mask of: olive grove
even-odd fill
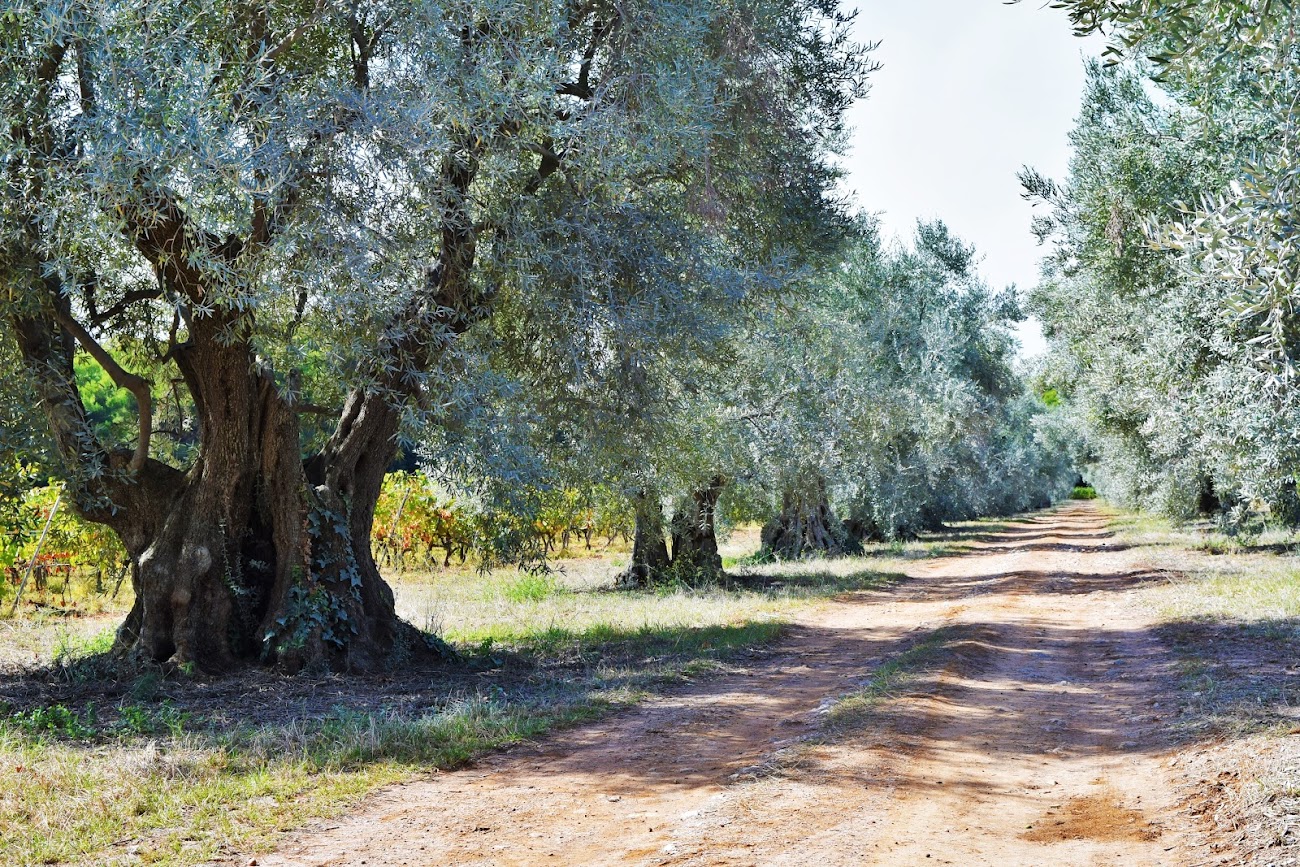
[[[480,561],[540,559],[547,553],[526,519],[562,490],[624,501],[637,527],[626,584],[722,575],[716,527],[725,519],[762,520],[769,552],[782,557],[840,553],[959,518],[1049,503],[1070,475],[1046,430],[1049,413],[1014,368],[1015,296],[992,291],[976,277],[974,253],[939,224],[922,225],[911,248],[888,247],[837,192],[846,108],[867,92],[873,46],[854,43],[837,0],[639,2],[498,0],[331,2],[20,0],[0,10],[0,475],[5,492],[60,479],[78,516],[113,530],[125,551],[136,596],[114,650],[140,659],[221,671],[253,662],[369,671],[450,648],[401,621],[374,558],[375,513],[387,473],[413,461],[511,520],[481,521]]]
[[[785,133],[830,125],[859,90],[868,63],[843,37],[844,19],[831,3],[768,4],[300,3],[105,3],[12,4],[3,14],[3,259],[6,362],[22,374],[6,380],[6,405],[23,408],[38,398],[46,420],[19,452],[48,442],[84,516],[114,528],[133,560],[137,601],[118,642],[146,657],[220,669],[259,656],[293,667],[317,660],[370,669],[426,640],[399,622],[369,550],[374,506],[403,429],[475,397],[460,339],[471,331],[518,328],[545,352],[564,354],[569,378],[615,389],[615,379],[594,368],[615,356],[633,370],[649,344],[700,349],[716,337],[714,310],[745,292],[744,270],[734,266],[755,221],[803,219],[784,199],[819,200],[826,185],[817,136]],[[132,442],[105,442],[92,428],[72,370],[77,352],[88,354],[135,400],[139,425]],[[180,461],[160,449],[152,380],[175,375],[183,389],[174,409],[197,446]],[[761,105],[745,105],[744,76],[769,83]],[[770,206],[732,214],[726,206],[743,195]]]

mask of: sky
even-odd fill
[[[909,238],[918,219],[941,218],[983,256],[979,271],[995,288],[1015,284],[1027,290],[1035,284],[1043,251],[1029,230],[1034,209],[1022,197],[1016,172],[1027,164],[1058,180],[1066,176],[1070,154],[1068,135],[1078,112],[1084,81],[1084,57],[1098,55],[1104,46],[1099,38],[1076,38],[1063,12],[1046,8],[1046,0],[1028,0],[1009,6],[1001,0],[859,0],[855,38],[882,43],[873,56],[884,67],[872,77],[870,94],[849,113],[854,131],[845,161],[846,185],[862,210],[880,214],[884,237]],[[1020,328],[1023,355],[1032,356],[1044,348],[1039,324],[1030,321]]]

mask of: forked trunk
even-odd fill
[[[658,496],[647,491],[633,498],[635,525],[633,537],[633,548],[628,567],[618,578],[619,585],[626,587],[645,587],[650,586],[666,577],[670,566],[670,559],[664,531],[663,511]]]
[[[69,73],[64,58],[75,45],[78,76],[89,71],[80,43],[61,32],[29,70],[36,85],[31,100],[8,92],[2,100],[24,146],[9,156],[18,222],[6,224],[0,279],[6,292],[3,311],[40,398],[69,477],[74,504],[83,517],[114,529],[130,556],[137,601],[118,634],[117,649],[152,660],[216,671],[259,659],[296,669],[309,664],[371,671],[428,648],[450,652],[397,619],[393,595],[371,557],[371,528],[385,471],[395,455],[401,407],[415,407],[422,397],[419,374],[433,370],[439,350],[491,312],[489,301],[470,280],[477,250],[471,191],[488,141],[464,131],[451,142],[440,165],[442,223],[436,261],[376,342],[371,388],[353,390],[327,447],[304,463],[295,397],[281,392],[251,336],[259,330],[257,307],[223,300],[228,289],[259,273],[281,230],[293,222],[307,175],[282,179],[280,192],[254,194],[249,233],[220,235],[191,218],[183,196],[150,181],[144,168],[120,193],[100,196],[126,241],[147,262],[158,284],[122,295],[117,314],[146,312],[150,303],[165,303],[176,311],[164,364],[174,359],[194,403],[200,451],[184,472],[151,458],[152,400],[148,380],[124,369],[94,335],[114,317],[96,307],[94,272],[64,283],[65,269],[46,261],[42,193],[47,172],[64,172],[66,142],[56,132],[53,87]],[[140,433],[133,454],[115,451],[101,443],[88,419],[73,367],[78,343],[137,404]],[[358,105],[369,87],[369,52],[376,38],[354,15],[349,30]],[[362,120],[349,98],[338,106],[332,125]],[[87,79],[80,81],[83,114],[94,101]],[[76,312],[69,299],[80,287],[84,301]]]
[[[134,606],[119,631],[115,649],[149,660],[217,672],[251,662],[271,662],[293,671],[309,665],[346,670],[375,670],[436,646],[396,616],[393,595],[373,562],[370,543],[374,512],[385,472],[396,451],[397,412],[375,394],[353,393],[329,446],[304,466],[297,411],[266,373],[258,371],[250,346],[218,338],[219,317],[195,321],[191,341],[175,350],[174,357],[194,399],[202,451],[185,473],[151,459],[137,472],[129,471],[127,453],[104,453],[99,461],[108,471],[83,479],[74,501],[82,515],[116,530],[133,561]],[[48,321],[29,319],[15,322],[27,358],[57,358],[37,377],[49,416],[69,462],[87,463],[84,410],[75,395],[71,342]]]
[[[687,581],[709,581],[723,577],[724,571],[716,534],[716,508],[726,482],[722,476],[715,476],[707,485],[684,499],[672,521],[672,569],[674,576]]]

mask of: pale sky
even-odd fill
[[[981,273],[995,288],[1014,283],[1026,290],[1035,284],[1043,250],[1029,231],[1033,210],[1022,198],[1016,174],[1026,164],[1060,180],[1066,176],[1070,154],[1067,137],[1078,111],[1084,80],[1084,55],[1098,55],[1105,45],[1100,38],[1078,39],[1062,11],[1045,8],[1046,0],[1028,0],[1009,6],[998,0],[860,0],[855,38],[882,43],[873,58],[885,66],[871,78],[871,93],[849,113],[854,135],[844,165],[848,172],[847,185],[862,210],[879,213],[885,237],[910,238],[917,219],[939,217],[982,254]],[[1041,329],[1031,322],[1020,332],[1026,356],[1042,351]]]

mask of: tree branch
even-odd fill
[[[97,325],[102,324],[124,313],[130,306],[143,301],[156,300],[162,296],[162,288],[155,288],[146,290],[136,290],[125,293],[122,298],[105,311],[98,311],[91,308],[91,321]]]
[[[542,157],[537,173],[529,182],[525,190],[525,195],[531,196],[537,193],[549,177],[561,168],[562,164],[561,157],[553,150],[554,142],[550,139],[539,145],[527,145],[527,149],[537,153]]]
[[[144,378],[125,370],[90,334],[87,330],[68,313],[56,306],[54,316],[61,326],[71,334],[106,372],[117,386],[131,392],[136,398],[139,417],[139,436],[137,446],[129,466],[133,472],[139,473],[147,463],[152,432],[152,398],[149,382]]]
[[[290,48],[305,32],[320,21],[325,10],[325,0],[318,0],[312,12],[307,19],[292,30],[278,43],[263,54],[262,59],[263,63],[272,64],[284,52]]]
[[[590,73],[599,47],[613,31],[619,22],[619,17],[616,13],[609,21],[598,21],[593,24],[591,39],[584,52],[576,82],[562,83],[557,89],[557,93],[571,96],[590,101],[595,95],[595,90],[590,83]]]

